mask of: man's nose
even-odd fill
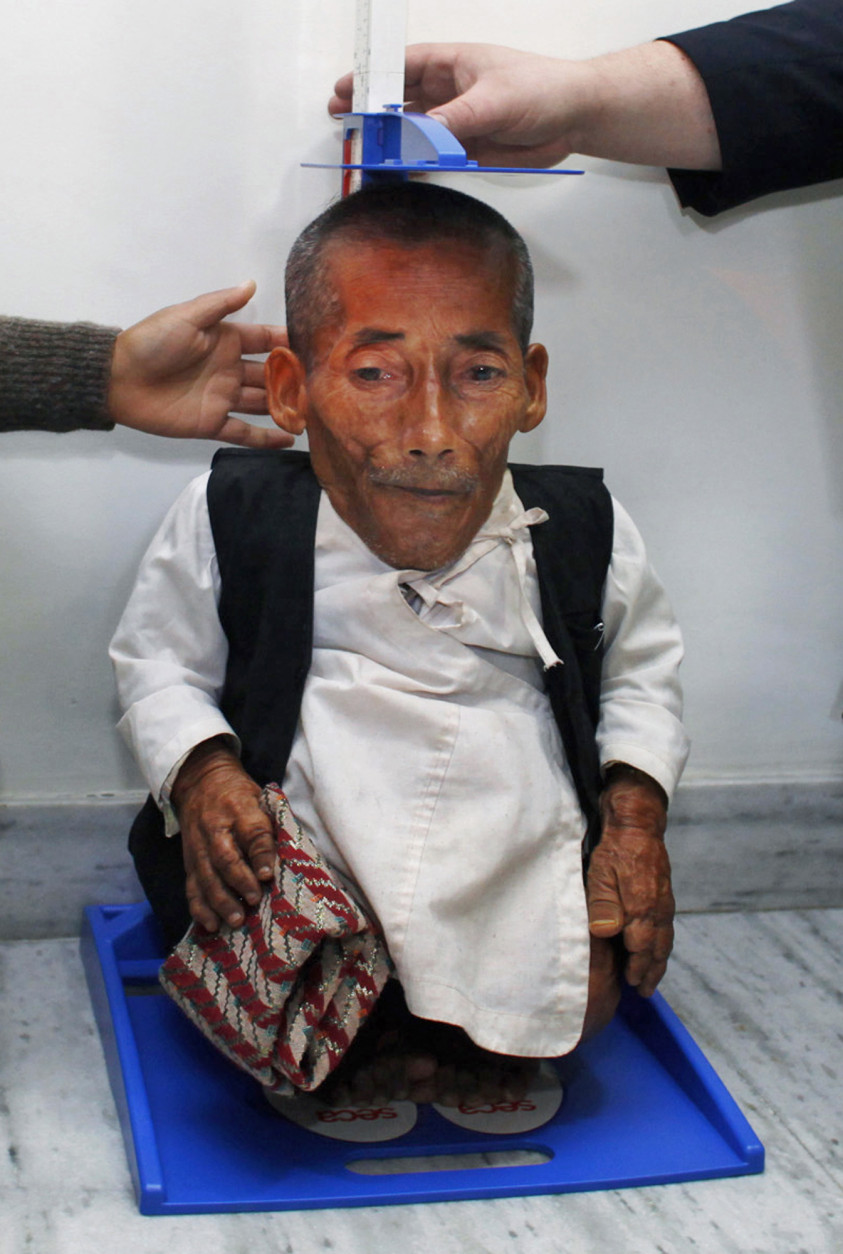
[[[438,459],[454,453],[456,444],[456,435],[448,401],[440,380],[432,371],[422,382],[411,399],[405,416],[404,437],[403,441],[405,453],[415,458],[429,457]]]

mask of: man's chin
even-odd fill
[[[489,507],[475,495],[464,493],[435,493],[428,497],[412,491],[391,491],[370,497],[367,509],[346,516],[346,520],[376,556],[393,568],[431,571],[449,565],[464,552],[488,515]]]
[[[371,551],[392,568],[431,571],[447,566],[457,559],[466,549],[477,529],[473,527],[466,529],[450,527],[443,529],[430,526],[429,520],[420,520],[417,526],[404,529],[374,529],[361,536]]]
[[[448,566],[463,553],[468,543],[455,543],[453,536],[446,542],[436,543],[423,536],[418,536],[405,543],[398,542],[393,538],[384,539],[363,537],[371,551],[382,561],[396,569],[431,571]]]

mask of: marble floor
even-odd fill
[[[841,1151],[843,1040],[841,977],[843,909],[684,915],[678,919],[677,946],[663,991],[727,1084],[767,1149],[767,1170],[760,1176],[584,1194],[362,1209],[211,1216],[143,1217],[138,1214],[75,939],[10,940],[0,944],[0,1135],[6,1147],[0,1166],[0,1254],[73,1254],[96,1249],[131,1254],[205,1254],[209,1248],[233,1254],[315,1254],[319,1251],[462,1254],[615,1254],[838,1254],[843,1247],[843,1155]]]

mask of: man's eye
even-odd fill
[[[367,382],[374,382],[390,378],[390,374],[386,371],[376,366],[368,366],[356,369],[354,373],[361,380]]]
[[[480,364],[470,367],[468,373],[471,380],[477,382],[489,382],[497,379],[503,375],[503,371],[498,367],[487,364]]]

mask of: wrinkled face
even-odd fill
[[[266,367],[271,412],[280,425],[296,433],[307,428],[314,471],[338,513],[378,557],[393,567],[431,570],[447,564],[461,554],[486,520],[501,483],[512,435],[535,427],[544,415],[547,355],[542,345],[532,345],[524,356],[511,328],[512,283],[508,263],[496,253],[450,242],[405,248],[391,243],[364,244],[338,240],[328,247],[328,272],[339,301],[340,316],[317,332],[310,374],[289,350],[275,350]]]

